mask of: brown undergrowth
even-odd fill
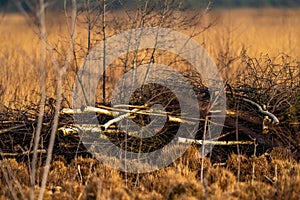
[[[170,166],[155,172],[137,175],[133,174],[125,174],[106,166],[91,158],[78,157],[69,163],[61,157],[58,157],[52,162],[49,175],[49,183],[45,195],[45,199],[225,199],[266,199],[299,199],[299,195],[298,190],[300,186],[300,164],[291,157],[286,154],[286,150],[282,148],[273,149],[269,154],[265,154],[257,157],[248,157],[241,155],[231,154],[226,163],[222,166],[212,165],[210,159],[205,157],[204,167],[205,174],[202,181],[200,178],[199,173],[200,158],[193,156],[198,150],[194,147],[190,147],[184,155]],[[2,186],[0,193],[1,199],[12,198],[11,194],[7,192],[10,186],[15,189],[18,187],[22,188],[23,194],[17,193],[16,195],[21,198],[29,195],[29,169],[26,163],[16,161],[16,159],[6,159],[1,161],[1,177],[0,181]],[[6,183],[6,175],[13,176],[13,179],[10,185]],[[39,167],[37,174],[42,173],[44,167]]]

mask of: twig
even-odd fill
[[[5,133],[16,129],[21,128],[26,126],[26,124],[21,124],[23,125],[19,125],[7,128],[3,129],[0,130],[0,134],[4,134]]]

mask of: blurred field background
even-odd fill
[[[296,60],[300,60],[300,33],[299,29],[300,19],[300,9],[248,9],[233,9],[215,9],[204,16],[196,28],[200,30],[207,24],[211,23],[213,25],[195,38],[207,51],[222,71],[224,78],[234,80],[236,70],[240,68],[241,54],[246,52],[251,57],[260,57],[263,55],[267,55],[271,58],[285,54]],[[40,41],[36,32],[38,31],[28,24],[23,16],[19,14],[6,14],[0,18],[0,44],[1,42],[0,57],[1,72],[0,81],[0,100],[5,105],[20,103],[39,102],[39,57]],[[57,48],[57,52],[62,52],[67,45],[64,41],[68,39],[67,27],[62,14],[59,14],[54,17],[50,13],[47,19],[48,25],[47,29],[49,39],[52,43],[53,48]],[[46,63],[47,85],[47,96],[53,97],[55,89],[55,78],[56,74],[50,61]],[[71,91],[73,83],[73,75],[74,69],[69,68],[70,72],[64,79],[64,93],[69,101],[71,98]],[[79,24],[77,38],[78,46],[85,47],[87,42],[87,32],[84,26]],[[191,30],[184,30],[185,34],[194,31],[194,26]],[[84,49],[79,49],[79,55],[84,55]],[[114,17],[123,14],[113,13]]]

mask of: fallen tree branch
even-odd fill
[[[225,141],[205,140],[200,140],[190,139],[186,138],[178,137],[177,142],[179,144],[194,144],[192,143],[199,144],[203,144],[205,145],[210,144],[223,146],[238,145],[251,145],[255,143],[252,141]],[[63,135],[66,136],[72,134],[78,133],[81,129],[81,131],[83,130],[89,132],[95,132],[100,133],[99,135],[99,139],[108,139],[108,137],[103,133],[106,132],[113,132],[116,130],[110,130],[108,129],[105,131],[102,130],[101,126],[91,126],[87,125],[81,126],[77,125],[77,127],[73,126],[69,127],[62,127],[58,130],[61,131],[62,131]]]
[[[223,141],[207,140],[198,140],[185,138],[179,137],[178,139],[178,143],[189,144],[194,144],[192,143],[204,145],[210,144],[215,145],[225,146],[236,145],[251,145],[255,143],[251,141]]]
[[[204,119],[199,119],[191,118],[183,119],[177,116],[170,115],[170,113],[166,112],[154,112],[156,111],[152,109],[146,110],[141,110],[141,108],[148,108],[139,106],[137,108],[130,110],[125,109],[109,108],[109,111],[108,109],[92,107],[91,106],[87,106],[80,109],[62,109],[61,114],[75,114],[92,113],[96,113],[114,117],[117,117],[104,124],[102,128],[107,129],[111,124],[116,123],[126,118],[128,118],[133,114],[138,114],[155,116],[159,116],[163,117],[168,116],[168,121],[173,122],[182,123],[193,124],[197,122],[192,122],[195,121],[200,121]],[[127,113],[122,115],[121,114],[121,113]],[[189,120],[193,120],[193,121],[189,121]]]
[[[119,115],[119,112],[116,112],[110,111],[106,109],[98,108],[90,106],[85,106],[87,107],[83,107],[79,109],[71,109],[65,108],[60,111],[60,114],[77,114],[90,113],[94,113],[103,114],[109,116],[115,116]]]

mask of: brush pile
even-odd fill
[[[300,116],[300,85],[299,64],[290,63],[287,56],[282,55],[279,63],[266,57],[256,59],[245,57],[243,61],[245,68],[244,72],[239,75],[234,83],[227,83],[226,88],[227,103],[226,118],[222,134],[216,139],[220,141],[249,141],[251,145],[241,145],[239,151],[244,154],[251,155],[264,152],[275,147],[289,148],[296,160],[300,160],[300,132],[299,128]],[[89,131],[93,136],[102,134],[104,141],[108,139],[121,147],[125,140],[129,141],[128,150],[133,151],[152,151],[161,147],[171,141],[181,123],[187,123],[179,116],[180,110],[175,97],[170,101],[171,92],[166,88],[162,88],[155,84],[150,84],[136,91],[132,98],[129,110],[98,104],[94,107],[83,107],[78,112],[92,112],[88,109],[94,109],[100,126],[96,127]],[[25,107],[15,104],[13,109],[2,105],[0,115],[0,139],[1,147],[0,156],[16,157],[23,159],[32,154],[34,137],[37,128],[39,105],[31,104]],[[75,126],[73,116],[77,111],[67,107],[60,109],[59,122],[54,150],[54,156],[61,155],[69,159],[79,155],[90,156],[80,141],[80,134],[87,131],[85,127]],[[117,129],[116,123],[125,118],[130,118],[140,126],[151,123],[151,115],[162,117],[161,113],[168,115],[165,125],[158,134],[141,139],[135,135],[134,130],[129,129],[128,134]],[[207,103],[210,97],[207,89],[197,73],[188,73],[184,76],[192,83],[198,99],[201,100],[199,126],[195,139],[202,140],[205,122],[205,117],[209,115],[207,111]],[[42,158],[46,152],[53,122],[56,101],[52,98],[48,98],[44,105],[45,111],[43,119],[40,144],[38,148]],[[225,147],[216,146],[211,156],[215,162],[223,162],[231,151],[236,152],[238,146],[233,144]],[[150,106],[158,103],[165,107],[166,113],[155,112]],[[143,143],[142,148],[139,143]]]

